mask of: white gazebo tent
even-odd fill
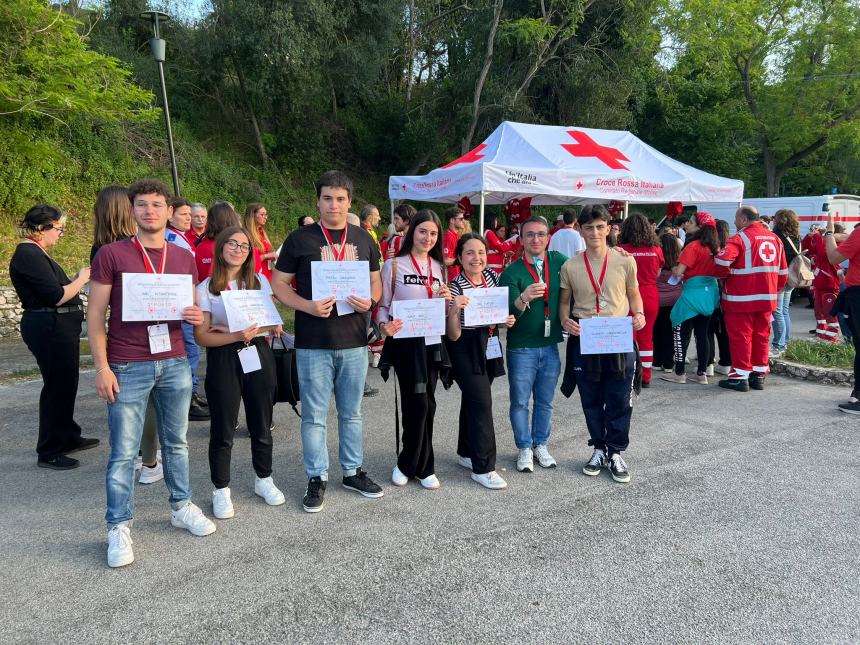
[[[485,204],[505,204],[509,199],[531,197],[531,205],[558,205],[608,202],[614,200],[629,203],[666,203],[672,201],[742,202],[744,182],[710,174],[677,161],[661,153],[626,131],[606,130],[503,122],[485,141],[465,155],[423,176],[391,176],[389,182],[389,199],[453,203],[464,197],[479,204],[479,230],[483,232]]]

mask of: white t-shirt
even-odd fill
[[[570,258],[585,250],[585,243],[580,233],[574,229],[566,228],[561,228],[552,235],[548,249],[552,251],[557,251]]]
[[[197,304],[203,312],[209,312],[211,316],[210,324],[213,329],[226,333],[229,333],[228,321],[224,305],[220,295],[214,295],[209,291],[209,287],[211,280],[211,276],[196,286]],[[260,290],[272,297],[272,290],[266,277],[261,274],[257,274],[257,277],[260,282]],[[236,281],[230,281],[229,285],[231,289],[238,289],[238,285]],[[266,336],[266,331],[257,335],[260,336]]]

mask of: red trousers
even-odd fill
[[[659,297],[656,285],[640,285],[640,292],[643,302],[643,311],[646,323],[643,328],[634,332],[634,339],[639,347],[643,371],[642,378],[644,382],[651,382],[654,342],[653,336],[655,323],[659,310]]]
[[[753,371],[763,376],[769,372],[768,354],[772,312],[768,311],[742,312],[734,312],[724,311],[724,319],[731,349],[732,367],[729,377],[734,378],[747,379]]]
[[[838,294],[838,289],[834,290],[817,287],[814,292],[814,310],[816,318],[816,322],[817,338],[831,342],[837,342],[839,335],[839,328],[838,319],[830,314]]]

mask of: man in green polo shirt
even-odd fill
[[[558,252],[546,250],[549,240],[549,225],[543,217],[532,216],[522,224],[523,258],[512,263],[501,275],[500,285],[509,287],[510,311],[517,317],[516,323],[507,333],[507,360],[510,397],[510,419],[518,451],[517,468],[520,472],[533,472],[533,458],[544,468],[556,467],[556,461],[549,452],[547,446],[551,430],[552,404],[561,368],[558,345],[562,340],[562,330],[558,315],[560,269],[568,257]],[[534,406],[530,426],[529,421],[529,403],[534,394]]]

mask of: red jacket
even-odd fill
[[[840,267],[832,264],[827,256],[825,238],[821,235],[816,235],[811,238],[808,249],[814,275],[812,286],[817,290],[824,292],[835,292],[839,290],[841,280],[839,275]]]
[[[491,230],[487,230],[485,236],[487,244],[487,263],[489,268],[500,274],[505,266],[505,253],[513,253],[517,250],[517,245],[516,241],[508,242],[499,239],[495,232]]]
[[[777,301],[777,293],[785,287],[788,275],[786,260],[783,247],[778,237],[760,222],[753,222],[728,240],[726,246],[715,258],[717,277],[726,277],[722,296],[722,306],[724,311],[734,313],[763,311],[774,312]]]

